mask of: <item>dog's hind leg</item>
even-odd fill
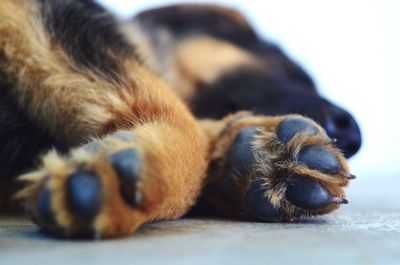
[[[26,200],[27,208],[33,220],[44,230],[56,235],[76,237],[112,237],[130,234],[142,224],[153,220],[174,219],[185,213],[198,196],[205,173],[207,144],[206,139],[197,122],[186,107],[166,85],[137,62],[136,58],[129,53],[123,54],[103,37],[116,32],[116,28],[109,28],[113,21],[96,5],[87,1],[17,1],[5,0],[0,2],[0,70],[13,85],[8,92],[17,99],[19,108],[29,115],[30,119],[46,129],[53,136],[74,147],[65,156],[52,151],[43,157],[42,164],[37,170],[20,178],[28,182],[27,187],[19,192],[19,197]],[[50,30],[71,28],[77,22],[80,30],[95,30],[96,40],[101,40],[94,50],[88,50],[84,39],[78,38],[82,32],[74,31],[78,45],[73,51],[66,49],[62,33]],[[76,21],[62,17],[67,26],[51,25],[64,11],[66,16],[73,14]],[[109,66],[106,70],[94,64],[96,60]],[[118,42],[122,45],[124,39],[112,39],[112,43]],[[91,20],[88,14],[94,15],[95,21]],[[106,25],[106,28],[95,28],[99,25]]]

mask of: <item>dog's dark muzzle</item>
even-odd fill
[[[337,139],[337,147],[343,152],[346,157],[350,157],[356,153],[360,149],[361,145],[361,134],[360,129],[357,123],[353,117],[346,111],[333,105],[325,108],[324,111],[323,120],[319,121],[322,126],[324,127],[328,134],[332,138]]]

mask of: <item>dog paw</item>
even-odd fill
[[[146,183],[146,176],[143,172],[144,163],[142,155],[131,143],[131,134],[127,132],[119,132],[108,137],[104,140],[95,140],[84,146],[71,152],[69,156],[63,158],[53,151],[44,157],[43,166],[40,170],[21,177],[22,180],[29,181],[29,186],[20,192],[19,197],[25,198],[27,203],[27,209],[34,222],[38,224],[45,232],[62,237],[81,238],[95,238],[120,236],[129,234],[144,222],[145,213],[149,206],[146,196],[152,191]]]
[[[347,203],[343,189],[354,176],[350,174],[345,158],[320,126],[310,119],[296,115],[290,115],[281,117],[264,117],[256,116],[242,118],[229,128],[227,135],[231,140],[225,156],[220,159],[221,175],[217,182],[223,195],[227,201],[233,215],[239,213],[242,217],[266,220],[291,220],[298,217],[318,215],[328,213]]]

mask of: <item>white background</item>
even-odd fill
[[[361,125],[364,140],[362,149],[350,162],[352,171],[360,177],[380,177],[385,176],[396,177],[400,172],[400,140],[400,90],[400,0],[340,0],[332,1],[310,0],[281,0],[277,1],[267,0],[222,0],[217,2],[239,8],[257,28],[258,32],[280,44],[287,52],[310,72],[319,86],[321,93],[351,112]],[[121,16],[126,18],[146,8],[185,1],[141,0],[98,0],[103,4]],[[215,2],[217,1],[191,1],[196,2]]]

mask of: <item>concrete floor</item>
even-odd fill
[[[139,232],[132,236],[124,239],[93,242],[56,240],[39,233],[36,227],[22,218],[0,217],[0,264],[34,265],[61,264],[147,264],[197,264],[201,265],[216,264],[305,264],[309,265],[348,264],[400,264],[400,193],[398,189],[400,182],[400,177],[375,180],[356,180],[348,191],[349,205],[343,207],[332,215],[289,224],[252,223],[221,220],[199,219],[187,219],[171,222],[156,223],[144,226]]]

